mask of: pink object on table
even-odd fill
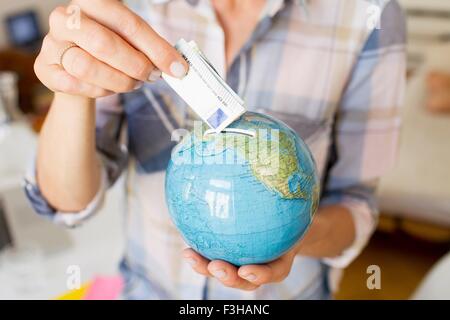
[[[84,300],[114,300],[118,299],[120,295],[123,288],[123,281],[120,276],[102,277],[99,276],[95,278],[87,291],[86,296],[85,294]]]

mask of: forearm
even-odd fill
[[[100,186],[100,168],[95,149],[95,115],[94,100],[86,98],[57,93],[40,134],[37,159],[37,180],[43,194],[52,206],[63,212],[76,212],[84,209],[94,197]]]
[[[355,238],[355,229],[352,216],[349,210],[343,206],[337,205],[330,205],[319,209],[315,216],[310,229],[299,244],[299,249],[298,254],[317,258],[330,258],[338,256],[347,248],[352,244]]]

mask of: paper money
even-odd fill
[[[175,78],[165,73],[161,74],[163,78],[194,111],[194,112],[216,132],[220,132],[241,116],[245,111],[244,102],[226,83],[198,47],[193,41],[188,42],[180,38],[175,47],[185,59],[189,65],[189,70],[186,76],[182,79]]]

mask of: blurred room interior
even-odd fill
[[[381,215],[377,232],[359,258],[347,268],[335,296],[339,299],[375,299],[450,298],[448,294],[444,297],[444,289],[450,287],[450,263],[444,259],[450,248],[450,112],[440,112],[427,103],[430,73],[447,74],[450,80],[450,0],[400,0],[408,20],[408,83],[403,111],[403,126],[397,165],[382,181],[378,193]],[[117,274],[117,265],[123,250],[121,211],[124,196],[119,192],[121,181],[109,192],[102,212],[82,228],[66,230],[35,216],[28,204],[22,190],[23,178],[35,151],[36,139],[52,98],[51,92],[41,85],[34,74],[33,64],[43,36],[47,29],[47,18],[50,11],[65,0],[0,0],[0,285],[0,299],[45,299],[81,297],[95,279],[113,277]],[[69,293],[66,284],[67,266],[74,264],[82,268],[83,288]],[[369,290],[366,285],[368,265],[378,265],[382,270],[382,290]]]

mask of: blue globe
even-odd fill
[[[282,122],[263,114],[248,112],[219,134],[212,132],[203,125],[194,128],[172,151],[172,156],[167,169],[165,191],[167,203],[172,220],[188,245],[205,257],[211,260],[223,260],[238,266],[249,264],[257,264],[269,262],[279,257],[295,245],[308,229],[318,205],[319,193],[319,184],[314,161],[308,148],[295,132]]]

